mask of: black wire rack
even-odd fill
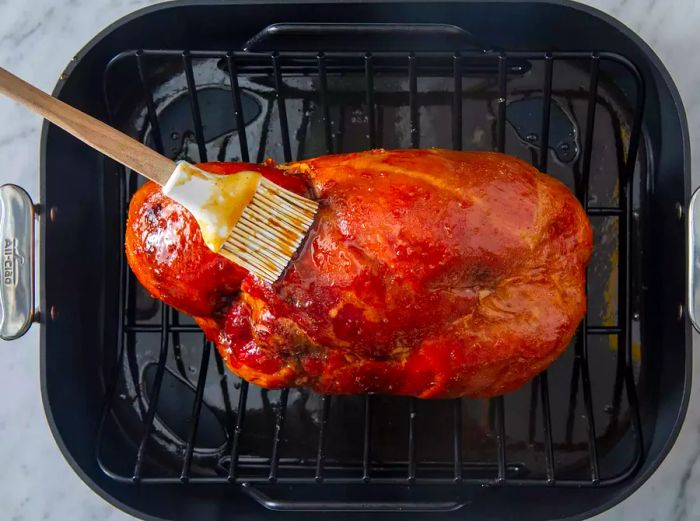
[[[246,413],[251,393],[258,389],[244,381],[236,381],[237,401],[227,390],[235,376],[227,373],[213,345],[205,339],[195,342],[201,351],[185,439],[168,464],[148,465],[168,361],[180,342],[179,335],[201,334],[198,327],[161,303],[157,323],[139,321],[133,312],[138,284],[123,260],[118,360],[108,382],[97,457],[104,471],[116,480],[141,484],[233,484],[270,508],[317,508],[316,502],[272,501],[258,486],[273,484],[322,486],[371,484],[414,488],[425,485],[464,486],[470,484],[494,486],[585,487],[605,486],[633,476],[644,458],[632,349],[631,268],[630,256],[633,219],[633,182],[641,137],[644,85],[636,66],[621,55],[603,52],[455,52],[413,53],[391,52],[360,53],[139,50],[118,55],[109,66],[134,67],[145,111],[143,124],[150,127],[151,146],[163,153],[158,107],[148,73],[160,58],[179,64],[184,74],[192,126],[200,162],[208,160],[205,129],[193,61],[213,60],[228,75],[232,110],[229,116],[236,126],[241,160],[250,160],[250,137],[246,134],[240,79],[252,74],[270,77],[277,113],[269,124],[279,126],[282,160],[292,161],[292,145],[287,108],[288,78],[291,74],[315,79],[324,150],[328,153],[338,152],[337,129],[332,122],[329,77],[340,78],[351,73],[362,79],[366,110],[364,116],[366,148],[381,146],[381,97],[374,86],[380,73],[403,77],[410,124],[410,146],[421,147],[421,94],[418,81],[425,75],[443,74],[451,78],[450,141],[442,146],[463,149],[463,81],[474,73],[491,78],[496,92],[493,150],[506,151],[509,76],[526,70],[529,64],[538,64],[542,112],[534,116],[540,123],[539,153],[534,162],[541,171],[547,171],[555,71],[559,62],[576,63],[589,82],[580,87],[586,107],[575,191],[590,218],[614,218],[618,224],[617,323],[612,325],[593,324],[585,317],[574,340],[569,387],[556,393],[568,393],[565,442],[557,444],[554,433],[549,371],[542,372],[530,385],[527,418],[531,441],[537,429],[542,440],[530,446],[543,463],[544,475],[532,476],[520,462],[508,458],[509,423],[504,397],[496,397],[488,402],[488,420],[492,428],[492,454],[485,462],[464,458],[464,410],[469,401],[458,399],[439,404],[452,410],[441,429],[450,431],[449,456],[439,464],[421,459],[417,449],[422,411],[431,404],[414,399],[393,398],[406,401],[404,428],[407,433],[405,457],[391,462],[379,459],[372,434],[382,419],[375,414],[378,395],[352,399],[361,404],[361,414],[354,420],[362,429],[357,441],[359,457],[350,464],[328,457],[329,420],[343,397],[319,396],[313,457],[298,460],[281,454],[285,442],[290,389],[281,390],[275,405],[266,457],[250,458],[242,452],[242,438],[250,428]],[[619,172],[618,205],[591,206],[589,195],[593,147],[602,63],[624,70],[629,80],[630,120]],[[601,335],[618,339],[611,404],[618,410],[624,393],[629,411],[624,434],[634,440],[623,471],[610,476],[601,471],[600,432],[596,426],[588,342]],[[118,470],[104,455],[104,430],[116,427],[114,403],[128,371],[130,354],[138,350],[138,343],[144,338],[159,339],[156,369],[148,385],[135,376],[139,398],[136,427],[131,430],[133,461],[128,472]],[[193,470],[207,381],[220,380],[225,412],[226,441],[211,468]],[[560,471],[557,463],[560,447],[571,443],[571,427],[579,418],[579,388],[582,395],[585,440],[579,444],[587,454],[582,472]],[[378,508],[410,508],[451,509],[463,504],[456,500],[421,503],[411,499],[374,506]],[[137,183],[135,174],[123,171],[121,202],[123,216]],[[338,508],[355,508],[356,502],[336,501]]]

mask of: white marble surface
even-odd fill
[[[89,490],[65,463],[48,430],[42,407],[39,386],[38,332],[36,328],[18,342],[0,345],[3,363],[0,368],[0,464],[3,470],[0,480],[0,519],[15,521],[50,520],[90,520],[115,521],[133,518],[115,509]],[[62,69],[79,48],[101,29],[127,13],[154,2],[146,0],[0,0],[0,64],[45,90],[51,90]],[[700,138],[700,69],[697,49],[700,44],[700,3],[695,0],[587,0],[593,5],[615,16],[641,35],[661,57],[679,87],[688,116],[692,142]],[[599,521],[681,521],[700,520],[700,396],[695,385],[687,418],[679,438],[671,453],[651,479],[626,501],[595,519]],[[0,157],[12,160],[13,168],[0,173],[0,182],[15,182],[25,187],[36,200],[38,195],[38,154],[40,119],[0,97]],[[695,382],[700,381],[700,357],[695,357]],[[695,165],[700,164],[699,145],[693,151]],[[697,187],[700,178],[694,174],[693,181]],[[694,344],[700,345],[697,335]]]

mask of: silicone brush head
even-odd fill
[[[245,208],[219,253],[271,283],[275,282],[280,276],[301,244],[313,223],[319,205],[315,201],[302,197],[275,184],[261,176],[255,195]]]
[[[163,189],[164,193],[187,208],[198,222],[204,241],[210,249],[271,283],[275,282],[285,269],[313,223],[319,203],[298,195],[275,184],[254,171],[244,171],[228,176],[213,174],[185,162],[179,162]]]

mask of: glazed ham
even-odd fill
[[[585,269],[592,250],[592,230],[582,207],[564,185],[514,157],[494,153],[434,150],[376,151],[323,157],[274,167],[240,163],[206,163],[198,166],[213,172],[232,175],[241,170],[255,170],[284,187],[320,201],[321,209],[306,241],[281,278],[272,286],[210,251],[203,243],[197,224],[186,209],[164,196],[156,184],[145,184],[131,200],[126,237],[127,259],[141,283],[153,296],[194,317],[234,373],[265,388],[305,386],[324,393],[349,394],[373,392],[433,398],[494,396],[518,388],[553,362],[568,345],[585,312]]]

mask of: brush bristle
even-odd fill
[[[220,251],[226,257],[270,283],[274,282],[279,278],[303,240],[312,224],[318,207],[316,202],[300,196],[262,178],[253,199],[246,207],[237,223]]]

